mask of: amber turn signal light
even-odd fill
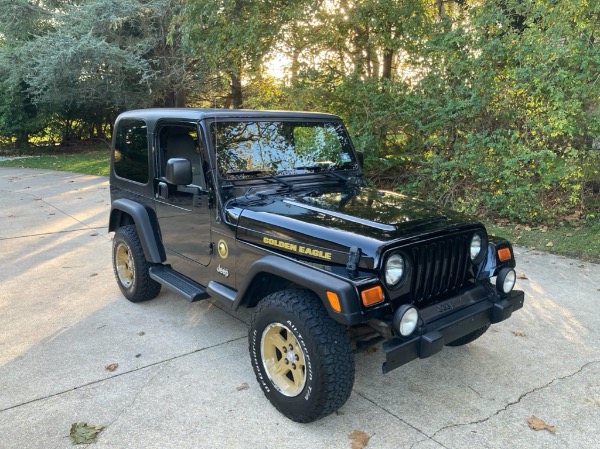
[[[509,248],[502,248],[497,251],[498,259],[502,262],[506,261],[511,259],[511,253]]]
[[[381,286],[374,286],[376,287],[369,288],[361,292],[361,296],[363,305],[367,306],[371,306],[378,303],[382,302],[384,299],[383,291]]]
[[[341,312],[341,307],[338,295],[336,293],[329,291],[327,291],[327,296],[329,303],[333,310],[337,312]]]

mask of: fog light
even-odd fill
[[[418,310],[414,307],[409,305],[402,305],[395,313],[393,319],[393,327],[401,336],[406,337],[413,333],[417,326],[419,318]]]
[[[510,293],[514,287],[516,280],[516,274],[514,270],[509,268],[502,268],[498,274],[496,280],[496,286],[497,290],[501,293],[506,294]]]

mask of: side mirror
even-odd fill
[[[359,165],[362,170],[364,166],[364,153],[360,151],[356,151],[356,154]]]
[[[172,158],[167,161],[166,175],[166,179],[169,184],[176,185],[178,186],[191,184],[193,180],[192,167],[190,161],[184,158]]]

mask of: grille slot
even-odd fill
[[[413,264],[412,289],[414,302],[421,302],[461,287],[465,282],[468,265],[468,235],[461,235],[451,238],[432,242],[412,248],[411,253]]]

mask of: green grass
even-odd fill
[[[64,154],[45,154],[24,159],[20,159],[9,161],[0,161],[0,167],[15,167],[26,168],[47,169],[61,171],[69,171],[86,174],[104,176],[108,176],[109,170],[110,153],[107,151],[95,152],[72,153]]]
[[[581,220],[575,223],[569,223],[552,228],[542,227],[531,227],[524,225],[501,225],[486,223],[488,233],[506,238],[514,244],[532,249],[582,259],[600,264],[600,221],[596,219],[587,221]]]

